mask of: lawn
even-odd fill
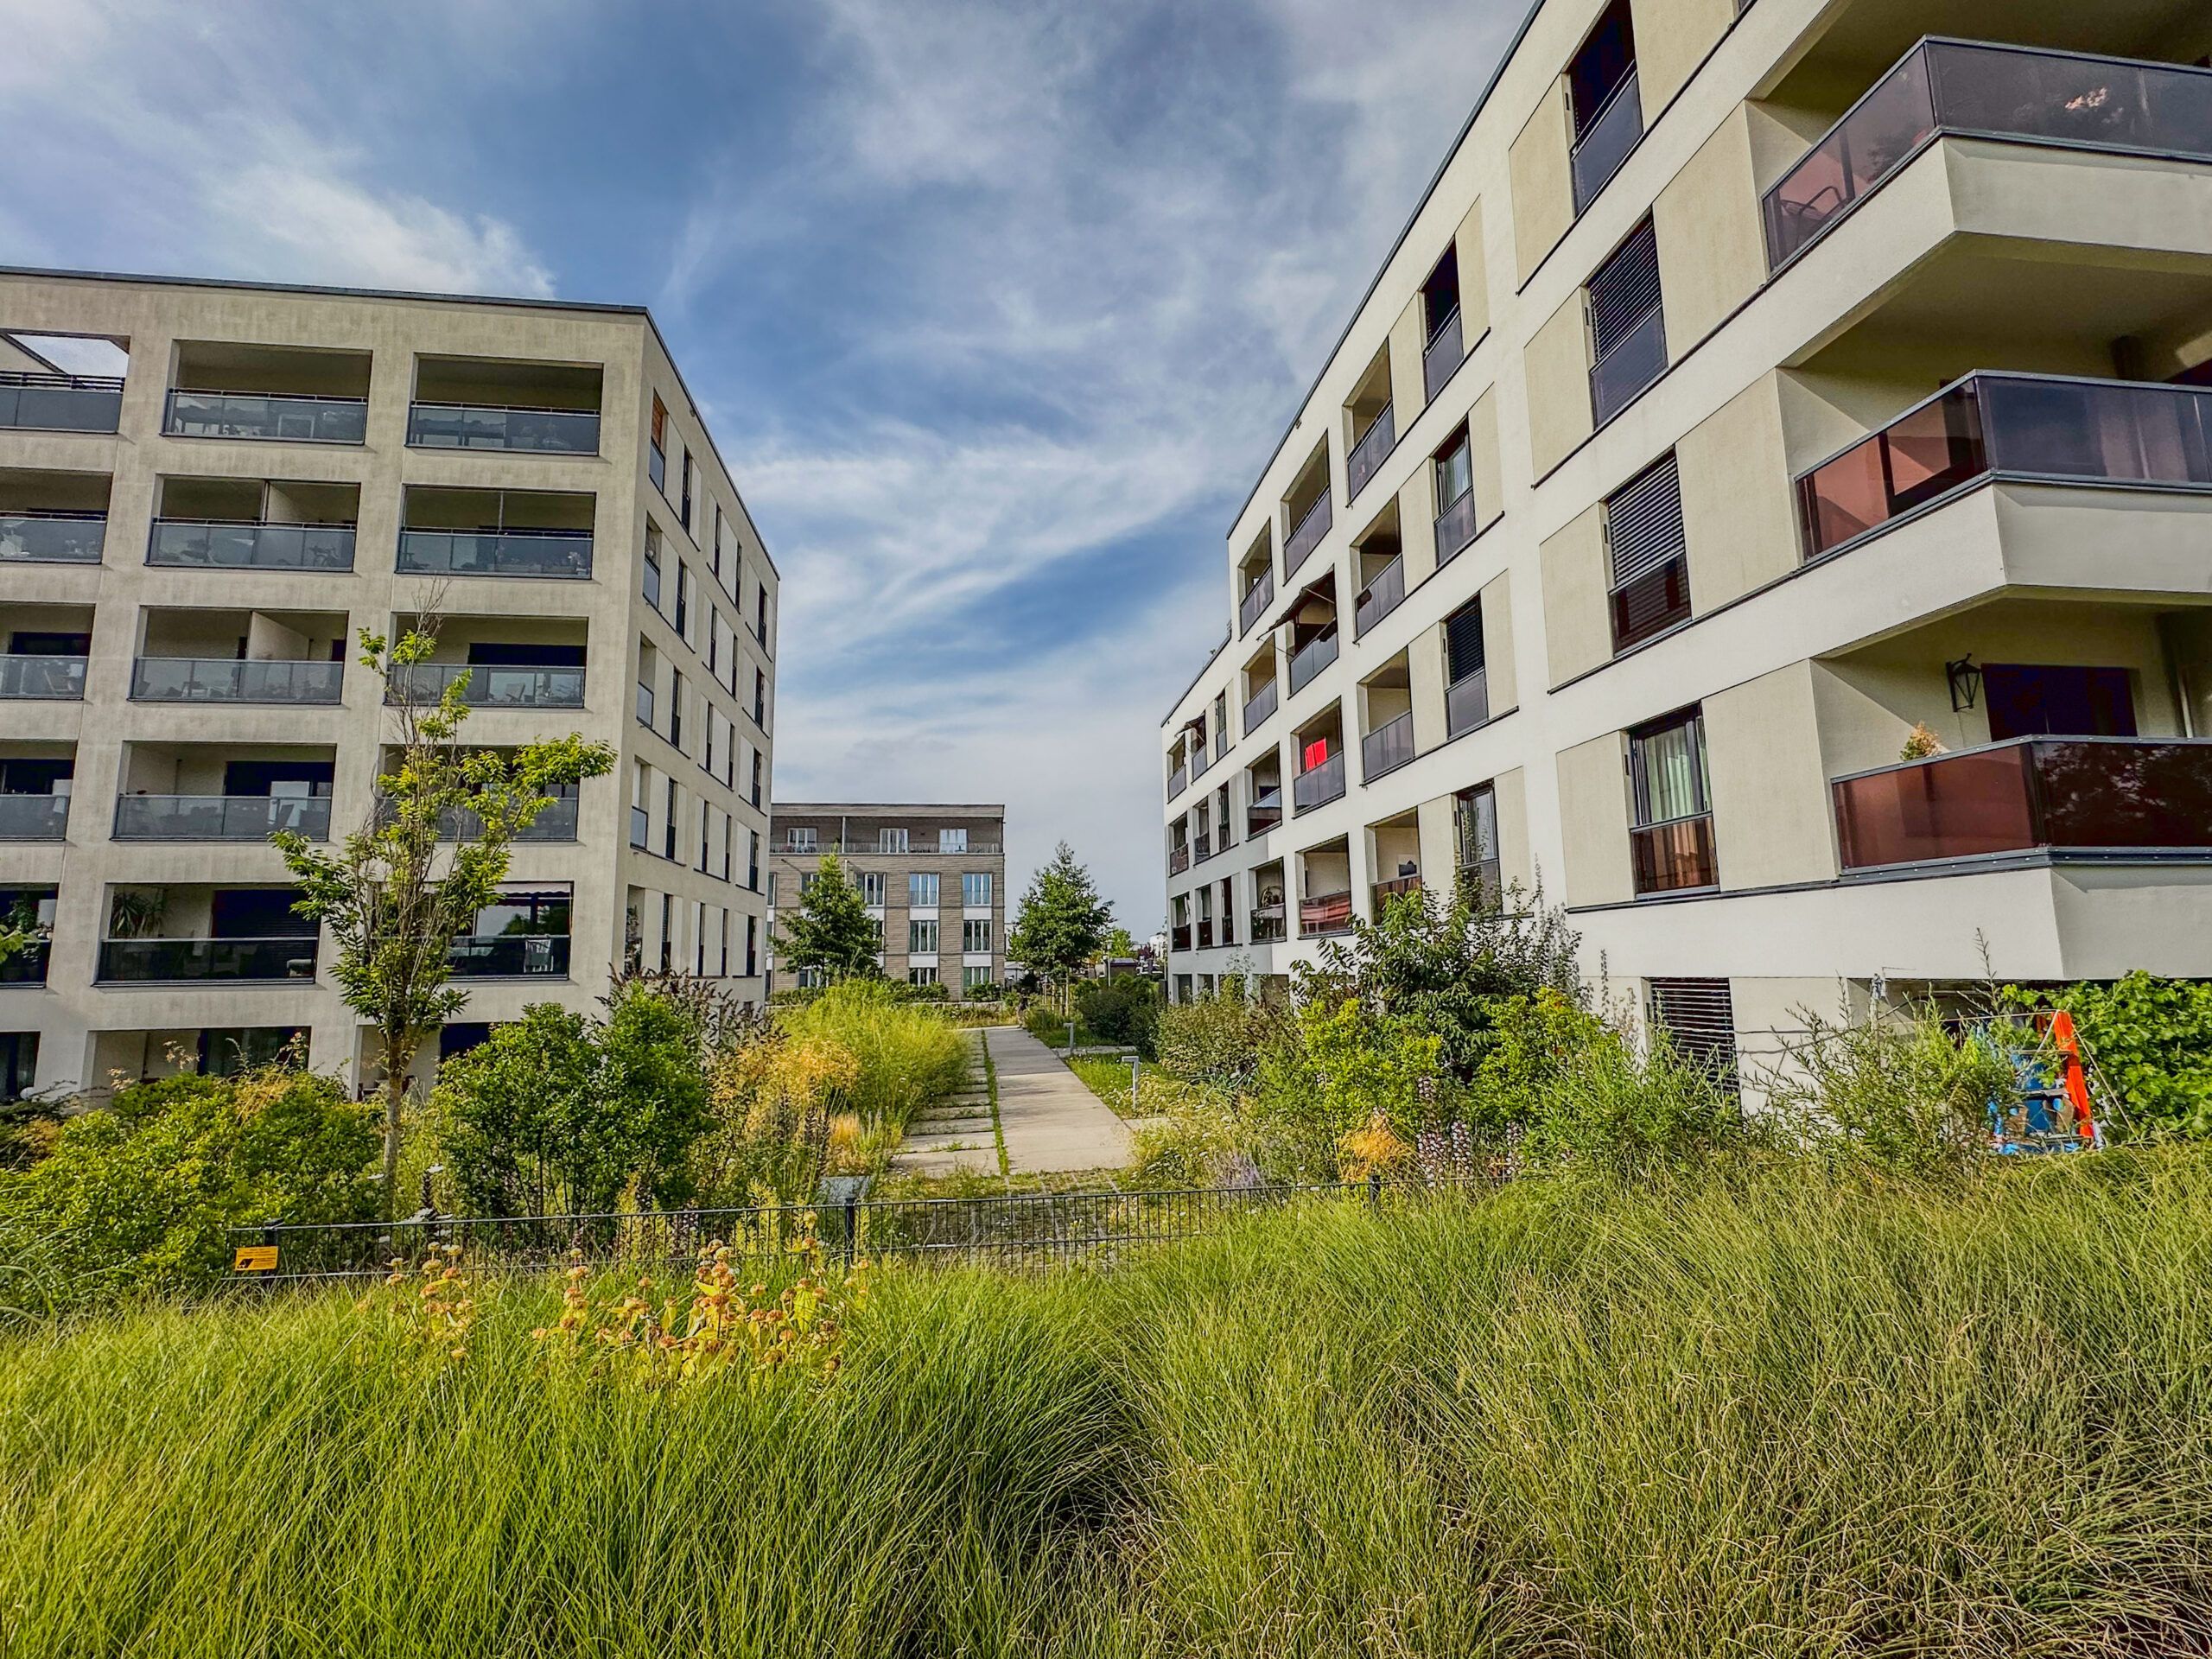
[[[483,1285],[458,1360],[342,1294],[125,1312],[0,1343],[0,1592],[10,1655],[1282,1655],[2158,1654],[2201,1651],[2212,1591],[2212,1158],[2126,1151],[2001,1173],[1956,1191],[1825,1178],[1811,1162],[1732,1167],[1658,1189],[1530,1179],[1481,1201],[1310,1202],[1093,1274],[883,1269],[845,1322],[838,1366],[647,1383],[632,1357],[532,1339],[562,1312],[557,1283]]]

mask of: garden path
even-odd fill
[[[1127,1126],[1039,1039],[1020,1027],[989,1027],[983,1033],[996,1073],[1000,1120],[1009,1173],[1064,1172],[1121,1166],[1129,1162],[1132,1144]]]

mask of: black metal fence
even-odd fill
[[[452,1247],[464,1268],[524,1272],[563,1268],[579,1257],[592,1264],[690,1265],[709,1245],[727,1245],[735,1255],[767,1265],[823,1255],[833,1262],[939,1261],[1014,1265],[1106,1262],[1128,1250],[1201,1235],[1243,1215],[1306,1203],[1412,1204],[1491,1191],[1496,1183],[1479,1178],[1431,1183],[1370,1181],[1344,1184],[997,1195],[980,1198],[876,1200],[737,1209],[519,1217],[420,1216],[400,1222],[233,1229],[238,1280],[268,1283],[350,1280],[382,1275],[397,1258],[413,1267]]]

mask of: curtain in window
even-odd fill
[[[1638,825],[1646,825],[1700,815],[1708,810],[1700,720],[1694,713],[1632,736],[1632,776]]]

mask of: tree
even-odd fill
[[[459,736],[468,715],[465,676],[450,678],[435,699],[424,695],[426,677],[415,671],[435,652],[439,620],[433,611],[394,643],[364,628],[359,636],[363,665],[384,679],[392,709],[397,764],[378,781],[378,806],[334,851],[318,849],[295,830],[271,836],[302,891],[295,910],[330,928],[338,951],[331,970],[346,1002],[372,1026],[384,1107],[384,1174],[386,1205],[394,1205],[403,1112],[413,1060],[423,1043],[466,1004],[467,992],[449,984],[451,944],[494,898],[509,867],[512,843],[553,800],[553,791],[611,770],[613,751],[575,734],[525,744],[506,755],[467,748]]]
[[[1064,1013],[1070,1007],[1070,987],[1077,970],[1099,955],[1112,920],[1111,909],[1098,893],[1086,868],[1077,862],[1068,843],[1061,842],[1052,861],[1036,873],[1024,898],[1007,941],[1007,953],[1031,969],[1046,973],[1059,988]]]
[[[874,921],[869,917],[857,888],[847,879],[841,861],[834,853],[823,855],[818,872],[802,894],[800,906],[771,943],[779,959],[791,969],[819,969],[830,981],[874,977],[880,971],[876,958],[880,944]]]
[[[1109,929],[1101,948],[1100,956],[1106,959],[1128,959],[1137,956],[1138,949],[1133,937],[1127,928],[1116,925]]]

